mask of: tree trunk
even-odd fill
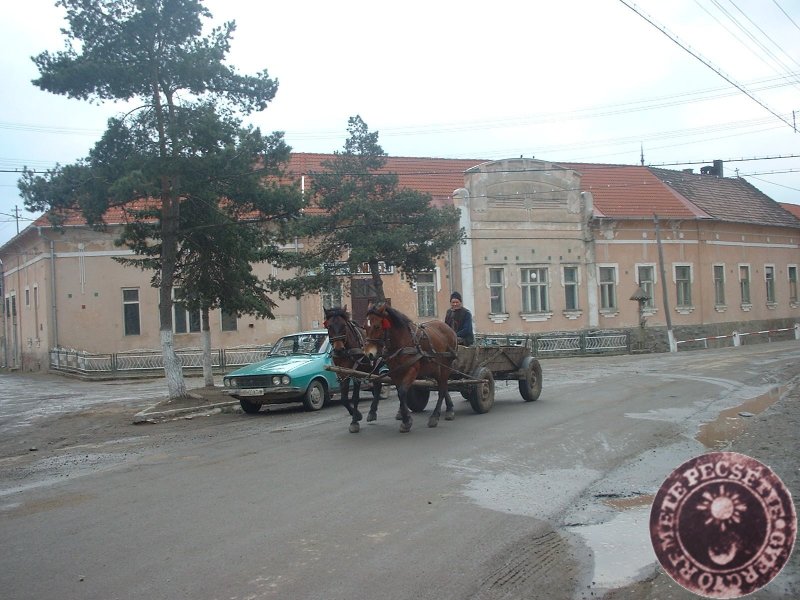
[[[201,336],[202,344],[202,358],[204,383],[205,387],[209,387],[213,388],[215,386],[213,373],[213,369],[211,347],[211,337],[209,323],[209,311],[207,307],[203,307],[201,316],[202,322],[202,332]]]
[[[160,334],[162,346],[163,360],[169,400],[187,397],[187,390],[182,370],[182,365],[175,351],[174,344],[172,309],[173,302],[172,291],[177,254],[179,203],[172,193],[172,182],[167,174],[162,174],[161,179],[161,275],[159,293]],[[153,81],[153,95],[158,125],[159,143],[161,158],[165,160],[168,158],[167,137],[157,73]]]
[[[383,283],[379,268],[379,261],[375,260],[371,260],[369,263],[370,270],[372,277],[373,286],[375,293],[375,303],[384,302],[386,300],[384,292]]]

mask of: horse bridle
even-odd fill
[[[353,332],[354,336],[358,339],[361,339],[361,336],[356,325],[350,320],[343,316],[337,315],[345,321],[345,326],[346,330],[343,334],[334,336],[329,335],[329,341],[332,345],[336,342],[342,340],[344,344],[344,354],[357,363],[361,363],[360,359],[364,356],[363,349],[359,346],[355,348],[348,347],[347,334],[347,329]],[[335,355],[342,356],[342,350],[333,350]]]

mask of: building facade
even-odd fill
[[[552,163],[531,159],[492,161],[389,157],[386,169],[399,175],[401,185],[429,193],[435,203],[458,205],[468,240],[441,258],[433,271],[419,274],[414,286],[389,268],[384,275],[385,293],[395,306],[417,321],[444,317],[451,291],[460,290],[479,334],[514,335],[604,329],[637,331],[645,348],[661,349],[668,315],[676,330],[720,333],[760,326],[789,326],[800,321],[797,278],[800,261],[800,219],[741,179],[726,179],[718,172],[698,174],[632,166]],[[151,274],[115,263],[114,257],[129,256],[129,251],[115,246],[114,215],[107,215],[108,230],[96,231],[74,218],[57,231],[43,217],[0,248],[4,302],[1,358],[5,367],[27,370],[48,369],[50,349],[63,348],[100,353],[159,349],[158,291],[150,285]],[[214,312],[211,316],[212,346],[222,348],[272,344],[280,335],[321,326],[324,306],[347,305],[358,319],[372,297],[367,270],[342,280],[342,289],[279,302],[273,321]],[[177,303],[173,313],[176,349],[199,347],[200,318]],[[293,154],[289,172],[303,185],[330,155]],[[258,275],[290,276],[269,265],[255,265]]]

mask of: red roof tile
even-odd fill
[[[788,203],[780,203],[781,207],[791,213],[800,220],[800,205]]]
[[[794,227],[800,226],[800,205],[779,205],[742,179],[723,178],[641,166],[579,163],[557,163],[554,167],[574,170],[579,174],[581,191],[589,191],[593,194],[595,216],[619,219],[650,219],[655,214],[664,218],[695,219],[713,219]],[[387,157],[383,171],[397,173],[400,186],[431,194],[435,204],[440,205],[451,202],[453,191],[464,186],[464,172],[489,161],[481,159],[458,159],[411,157]],[[291,179],[299,180],[302,175],[311,177],[324,170],[322,163],[333,158],[332,154],[296,153],[291,155],[285,174]],[[105,215],[106,224],[117,224],[125,222],[124,210],[115,207]],[[81,225],[85,223],[76,211],[66,215],[65,225]],[[48,226],[50,221],[43,215],[33,225]]]
[[[647,167],[635,166],[565,163],[559,163],[563,166],[574,170],[581,175],[581,190],[591,192],[593,197],[596,216],[622,219],[629,218],[652,218],[655,213],[658,217],[687,219],[708,218],[710,216],[664,184]]]

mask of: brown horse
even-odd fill
[[[457,338],[455,332],[442,321],[431,321],[416,325],[404,314],[385,303],[380,303],[369,308],[365,324],[366,336],[365,354],[371,359],[382,357],[389,366],[389,376],[396,387],[400,401],[401,426],[400,432],[409,432],[413,423],[407,402],[407,395],[414,381],[420,377],[434,377],[437,383],[439,392],[436,406],[428,421],[428,427],[437,427],[439,420],[442,402],[446,402],[445,420],[453,420],[455,415],[453,403],[447,390],[447,383],[457,351]]]
[[[363,328],[352,321],[349,313],[346,308],[336,308],[325,309],[325,318],[324,325],[328,332],[329,340],[333,348],[332,358],[335,365],[342,368],[353,369],[371,372],[375,365],[366,358],[362,348],[364,344]],[[359,432],[360,428],[359,422],[363,417],[358,408],[361,383],[361,378],[338,375],[341,391],[342,402],[352,417],[349,431],[353,433]],[[381,383],[375,382],[372,386],[373,399],[367,418],[368,422],[376,420],[381,387]],[[353,384],[352,402],[348,399],[351,380]]]

